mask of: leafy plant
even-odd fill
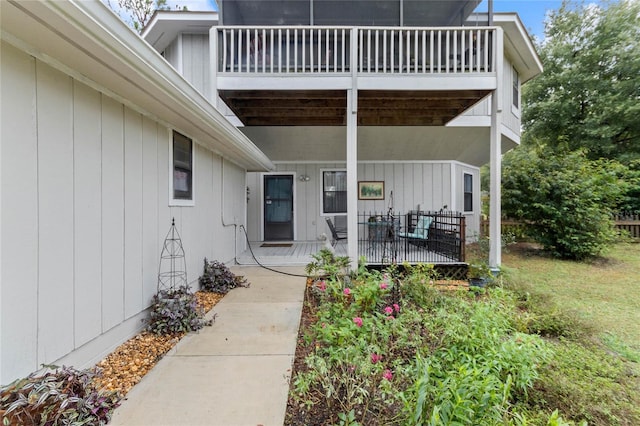
[[[212,324],[213,320],[205,320],[203,310],[197,308],[197,299],[188,286],[182,286],[177,288],[168,290],[162,290],[153,297],[150,315],[148,322],[147,329],[151,332],[157,334],[171,334],[195,331]]]
[[[77,370],[71,367],[46,366],[46,371],[33,373],[26,378],[20,379],[0,389],[0,412],[4,424],[43,425],[47,426],[68,425],[78,426],[83,425],[104,425],[109,422],[113,411],[120,403],[120,397],[117,393],[97,390],[92,383],[92,379],[99,373],[91,370]]]
[[[393,280],[393,271],[359,271],[345,288],[336,280],[322,281],[322,291],[325,296],[320,298],[316,313],[317,322],[307,330],[304,341],[313,342],[313,348],[305,360],[306,368],[293,377],[292,397],[310,413],[319,401],[326,401],[327,408],[334,414],[322,424],[371,424],[454,424],[495,424],[510,416],[509,410],[514,400],[527,394],[537,377],[537,366],[547,358],[547,351],[540,337],[516,332],[511,319],[515,310],[515,300],[496,287],[482,299],[475,300],[465,295],[445,296],[430,285],[437,275],[431,265],[406,266],[404,276],[398,281]],[[391,296],[397,285],[401,297],[396,303]]]
[[[342,280],[347,274],[350,262],[349,258],[345,256],[336,256],[333,252],[328,249],[324,248],[317,253],[312,255],[313,261],[306,265],[305,270],[306,274],[316,280],[321,278],[331,280]]]
[[[203,275],[199,278],[200,286],[204,291],[213,292],[224,294],[237,287],[247,287],[249,286],[246,280],[242,277],[234,275],[225,264],[214,260],[210,262],[205,258],[204,261],[204,270]]]
[[[587,159],[584,152],[559,153],[545,147],[530,149],[521,147],[505,155],[503,174],[503,210],[506,215],[524,222],[527,234],[555,256],[563,258],[580,260],[598,255],[615,241],[617,234],[613,226],[612,209],[620,202],[627,184],[620,179],[625,167],[614,161],[600,160],[594,161]]]

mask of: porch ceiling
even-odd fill
[[[308,90],[283,91],[267,90],[223,90],[219,95],[245,126],[346,126],[346,92],[341,90],[312,91]],[[358,126],[443,126],[489,94],[489,90],[435,91],[398,91],[371,90],[358,92]]]

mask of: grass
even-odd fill
[[[621,244],[612,248],[605,256],[588,262],[564,261],[546,256],[541,250],[521,244],[503,255],[503,263],[507,285],[515,291],[526,314],[520,320],[529,331],[546,336],[553,348],[554,354],[550,363],[544,367],[524,409],[535,424],[543,423],[544,416],[551,410],[558,409],[564,417],[578,424],[586,422],[590,425],[640,425],[640,288],[640,244]]]
[[[615,245],[605,256],[590,262],[580,262],[552,259],[541,254],[530,251],[515,250],[505,253],[503,257],[503,264],[510,282],[526,290],[547,296],[550,300],[563,309],[574,312],[594,329],[608,347],[623,356],[635,361],[640,359],[640,244],[627,244]]]

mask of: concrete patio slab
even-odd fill
[[[208,315],[219,314],[214,325],[186,336],[130,391],[122,405],[115,411],[111,425],[165,425],[266,426],[283,424],[290,379],[306,278],[283,275],[256,267],[234,267],[233,273],[247,277],[251,284],[250,288],[237,288],[223,298]],[[304,274],[303,268],[286,268],[287,272]]]

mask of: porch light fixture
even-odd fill
[[[298,179],[299,179],[299,181],[303,182],[307,182],[311,179],[310,178],[308,175],[302,174],[304,175],[300,175]]]

